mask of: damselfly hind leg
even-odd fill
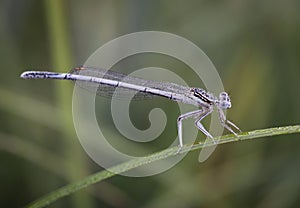
[[[178,130],[179,146],[178,150],[176,154],[180,153],[180,150],[181,152],[183,146],[182,131],[182,121],[185,119],[192,117],[198,117],[198,118],[195,122],[196,127],[203,133],[208,137],[212,139],[215,144],[216,144],[215,140],[214,140],[212,135],[207,131],[201,123],[201,120],[211,113],[212,111],[213,110],[208,108],[204,108],[202,109],[186,113],[179,116],[177,120]]]
[[[175,153],[177,154],[181,151],[183,147],[182,130],[182,122],[183,120],[191,117],[198,116],[198,115],[203,113],[203,110],[201,109],[199,110],[198,110],[186,113],[179,116],[177,120],[177,124],[178,134],[179,144],[178,151]]]

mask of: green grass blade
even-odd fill
[[[111,177],[115,175],[132,169],[144,165],[160,160],[173,156],[177,154],[178,147],[172,147],[145,157],[141,157],[121,164],[113,167],[109,170],[113,171],[104,170],[89,176],[80,181],[67,185],[56,190],[44,196],[30,204],[26,207],[39,208],[44,207],[51,204],[57,200],[61,198],[69,195],[75,192],[91,185],[99,182]],[[251,131],[240,133],[238,138],[233,135],[226,135],[221,137],[217,137],[214,139],[219,140],[218,144],[223,144],[227,143],[240,141],[249,140],[257,138],[269,137],[279,135],[291,134],[296,133],[300,133],[300,125],[294,125],[296,126],[291,126],[271,128]],[[201,149],[207,147],[213,146],[214,144],[210,142],[200,143],[192,145],[185,145],[180,153],[188,152],[191,147],[191,151]]]

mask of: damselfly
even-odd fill
[[[237,136],[237,133],[232,128],[232,127],[239,131],[241,131],[235,124],[228,120],[227,120],[223,110],[231,108],[231,101],[229,95],[225,92],[221,92],[218,97],[200,88],[192,88],[172,83],[147,80],[132,76],[128,76],[124,74],[113,71],[90,67],[83,66],[83,67],[74,68],[68,73],[61,73],[42,71],[27,71],[21,74],[21,78],[28,79],[54,79],[71,80],[80,82],[83,87],[87,88],[96,87],[98,94],[106,96],[114,96],[114,90],[117,88],[122,90],[117,92],[136,91],[137,93],[134,98],[145,98],[155,95],[164,97],[174,101],[194,105],[202,109],[200,109],[183,114],[178,117],[177,122],[179,144],[180,150],[183,146],[182,129],[182,121],[187,118],[194,117],[196,127],[208,137],[212,139],[216,145],[216,142],[213,137],[204,127],[201,123],[202,119],[213,112],[214,107],[217,109],[221,125]]]

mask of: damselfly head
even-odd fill
[[[219,99],[217,105],[222,109],[226,109],[231,108],[231,101],[229,95],[225,92],[221,92],[219,95]]]

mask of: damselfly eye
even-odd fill
[[[223,109],[226,109],[231,107],[231,103],[229,95],[225,92],[221,92],[219,95],[219,107]]]

